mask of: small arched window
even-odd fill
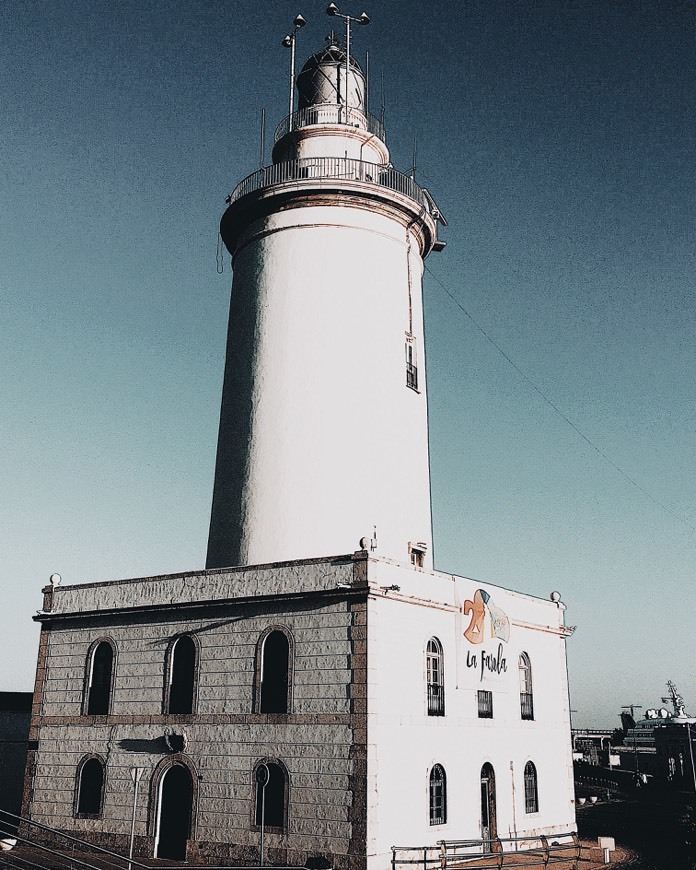
[[[427,642],[426,655],[427,695],[427,708],[429,716],[443,716],[445,712],[444,681],[444,666],[442,646],[437,638],[433,637]]]
[[[525,812],[528,814],[539,812],[538,799],[537,772],[535,766],[532,761],[528,761],[525,766],[524,773]]]
[[[257,711],[261,713],[288,713],[291,706],[291,669],[292,661],[290,637],[283,629],[273,629],[261,639],[257,653]]]
[[[76,783],[75,814],[81,816],[100,816],[102,812],[104,783],[104,761],[100,758],[93,755],[82,760],[78,767]]]
[[[171,714],[190,714],[194,711],[197,667],[197,647],[193,638],[189,635],[182,635],[173,642],[168,652],[167,684],[165,688],[165,712]]]
[[[524,720],[534,720],[533,698],[532,677],[532,671],[530,659],[526,652],[520,654],[518,666],[519,670],[520,696],[521,718]]]
[[[431,770],[429,781],[429,813],[431,825],[440,825],[446,823],[446,775],[444,769],[440,764],[435,764]]]
[[[102,640],[95,643],[88,654],[85,687],[86,698],[83,708],[86,715],[105,715],[110,712],[111,704],[114,656],[114,648],[111,642],[107,640]]]
[[[259,827],[263,824],[265,828],[274,828],[281,831],[286,829],[287,808],[288,800],[287,777],[285,769],[280,763],[273,761],[266,761],[257,763],[254,772],[255,793],[254,798],[254,823]],[[264,777],[259,775],[262,771],[262,764],[268,769],[268,778],[264,785]]]

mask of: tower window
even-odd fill
[[[78,768],[76,787],[75,815],[92,817],[101,815],[102,810],[104,778],[104,762],[98,757],[92,756],[82,760]]]
[[[493,696],[491,691],[483,690],[479,690],[477,694],[478,696],[478,718],[486,718],[493,719]]]
[[[406,356],[406,386],[414,391],[418,392],[418,375],[415,337],[411,335],[407,335],[405,348]]]
[[[446,823],[446,777],[444,769],[440,764],[435,764],[431,770],[429,780],[429,812],[431,825],[441,825]]]
[[[427,696],[427,711],[429,716],[444,716],[445,711],[443,655],[442,646],[437,638],[433,637],[428,641],[426,652]]]
[[[83,712],[87,715],[106,715],[110,712],[112,691],[114,648],[110,640],[103,640],[95,643],[88,654],[85,684],[85,699],[83,705]]]
[[[531,663],[528,655],[524,652],[520,655],[518,666],[519,672],[520,696],[521,718],[524,720],[534,720],[533,702],[532,673]]]
[[[197,650],[195,640],[189,635],[183,635],[176,639],[170,647],[168,655],[167,682],[165,689],[165,712],[171,714],[191,714],[194,709],[194,704],[197,662]]]
[[[263,822],[265,828],[274,828],[281,831],[286,828],[287,784],[287,777],[284,767],[279,763],[271,761],[264,762],[269,774],[267,782],[264,784],[257,775],[261,763],[257,764],[254,774],[255,791],[254,812],[254,824],[260,827]]]
[[[273,629],[261,639],[257,648],[257,697],[256,710],[261,713],[288,713],[291,705],[291,692],[292,684],[291,671],[292,667],[291,644],[289,633],[281,629]]]
[[[529,760],[525,766],[524,773],[525,812],[528,814],[539,812],[538,799],[537,774],[535,765]]]

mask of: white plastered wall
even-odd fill
[[[562,629],[562,610],[554,604],[470,580],[371,561],[368,574],[377,594],[368,604],[368,811],[367,848],[369,868],[385,868],[391,857],[391,846],[432,846],[442,839],[481,839],[480,773],[485,761],[493,766],[496,778],[498,836],[502,838],[557,834],[575,830],[565,647]],[[473,598],[477,588],[486,590],[511,621],[509,641],[491,637],[486,617],[486,640],[477,646],[462,636],[471,618],[460,613],[463,601]],[[426,643],[437,636],[444,650],[445,716],[427,716],[425,661]],[[431,826],[429,816],[429,772],[436,762],[445,768],[447,780],[447,824]],[[528,653],[533,669],[534,721],[521,720],[518,660],[522,651]],[[523,769],[531,759],[538,773],[539,812],[526,814]],[[497,655],[500,645],[507,669],[500,673],[480,669],[481,651]],[[494,719],[478,718],[477,689],[493,691]],[[477,656],[477,666],[467,667],[467,654]],[[396,583],[400,591],[379,591]]]

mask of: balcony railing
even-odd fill
[[[252,192],[283,183],[313,179],[319,180],[330,179],[361,182],[373,184],[377,187],[384,187],[413,199],[430,212],[432,211],[431,201],[413,179],[387,165],[376,164],[349,158],[329,157],[305,158],[273,164],[256,171],[243,180],[226,200],[231,204]]]
[[[522,720],[534,720],[533,703],[533,694],[521,692],[520,694],[521,716]]]
[[[428,711],[428,716],[444,716],[445,712],[444,693],[444,686],[439,684],[428,684],[427,689]]]
[[[275,143],[292,130],[320,124],[341,124],[366,130],[374,135],[382,141],[386,143],[385,129],[381,121],[372,115],[368,115],[357,109],[340,104],[323,103],[301,109],[285,117],[275,129]]]

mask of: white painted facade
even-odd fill
[[[385,868],[393,846],[436,845],[439,840],[482,839],[481,769],[487,762],[495,771],[497,836],[502,839],[567,833],[576,829],[565,642],[569,632],[564,625],[564,605],[527,596],[465,578],[414,569],[382,560],[370,564],[370,586],[375,597],[368,607],[368,822],[367,843],[368,867]],[[473,645],[464,635],[472,616],[462,614],[465,601],[473,599],[477,588],[487,591],[491,602],[509,618],[509,641],[492,636],[489,614],[485,614],[483,643]],[[441,643],[444,662],[444,716],[427,715],[426,645],[433,636]],[[446,823],[432,826],[429,813],[429,775],[436,763],[446,771]],[[522,720],[518,659],[524,651],[532,666],[533,720]],[[523,769],[530,760],[536,766],[539,811],[526,813]],[[493,718],[483,719],[478,716],[478,690],[492,692]],[[483,653],[506,664],[500,674],[481,667]]]

